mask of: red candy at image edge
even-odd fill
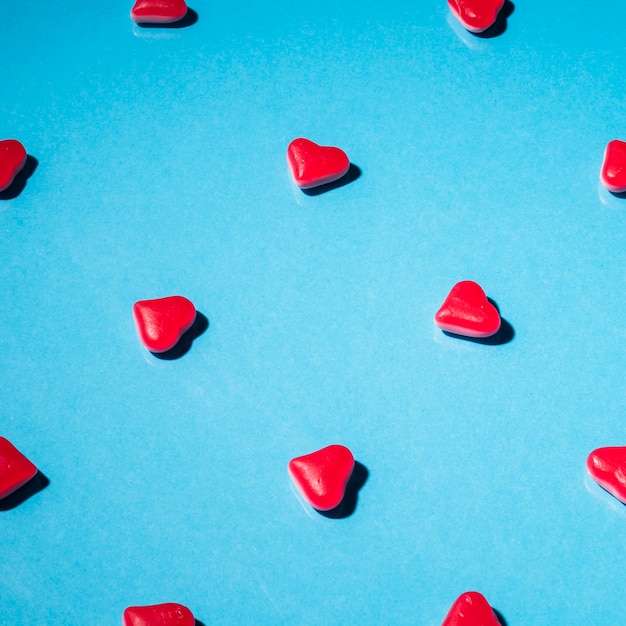
[[[130,14],[132,20],[138,23],[157,23],[168,24],[178,22],[186,16],[188,9],[185,0],[137,0],[134,5]]]
[[[133,305],[133,314],[138,334],[143,345],[153,353],[163,353],[173,348],[178,342],[182,336],[195,322],[197,312],[192,302],[183,296],[170,296],[162,298],[139,301]]]
[[[448,0],[448,4],[451,11],[466,30],[475,33],[480,33],[485,31],[495,23],[498,15],[504,4],[504,0]]]
[[[14,139],[0,140],[0,192],[5,190],[11,186],[16,176],[25,166],[27,159],[27,153],[23,145],[18,141]]]
[[[339,148],[332,146],[321,146],[305,138],[297,138],[290,143],[287,150],[287,162],[293,178],[296,185],[302,189],[309,189],[336,181],[343,177],[349,170],[350,162],[345,152]]]
[[[353,455],[347,447],[337,444],[333,444],[309,454],[294,458],[288,464],[289,473],[292,480],[306,501],[314,508],[320,511],[328,511],[334,509],[340,505],[344,497],[347,484],[352,474],[355,463]]]
[[[123,614],[123,626],[195,626],[195,619],[190,609],[180,604],[174,603],[165,603],[156,605],[127,607]]]
[[[626,504],[626,446],[614,446],[598,448],[589,454],[586,464],[587,470],[591,477],[602,487],[621,502]]]
[[[603,185],[610,191],[614,193],[621,193],[626,192],[626,142],[618,140],[613,140],[607,144],[601,169],[600,178]]]
[[[495,613],[484,596],[478,592],[470,591],[459,596],[450,609],[441,626],[502,626]]]
[[[501,318],[495,306],[489,302],[485,293],[481,286],[472,281],[461,281],[454,286],[435,315],[434,320],[435,325],[445,331],[464,336],[476,338],[484,338],[492,336],[498,332],[501,326]]]
[[[22,454],[11,442],[0,436],[0,499],[7,497],[24,485],[36,475],[38,470],[35,465]]]

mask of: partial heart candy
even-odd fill
[[[178,342],[184,333],[193,325],[196,318],[196,309],[192,302],[181,296],[171,296],[158,299],[139,301],[133,305],[133,314],[138,333],[143,345],[152,352],[157,353],[165,352],[173,348]]]
[[[455,17],[459,20],[463,27],[471,32],[480,33],[486,30],[495,23],[498,15],[504,4],[504,0],[448,0],[449,7]]]
[[[8,496],[24,485],[36,475],[38,470],[34,464],[32,463],[6,439],[0,436],[0,500]]]
[[[287,162],[296,185],[304,190],[333,182],[343,177],[349,171],[350,163],[345,152],[339,148],[331,146],[321,146],[305,138],[298,138],[291,142],[287,151]]]
[[[174,23],[184,18],[188,10],[185,0],[136,0],[130,14],[132,19],[138,23]]]
[[[337,507],[343,500],[347,484],[352,474],[355,462],[352,453],[347,447],[335,444],[331,445],[312,453],[292,459],[288,465],[289,473],[294,483],[306,501],[314,508],[321,511],[328,511]]]
[[[27,159],[27,154],[25,148],[19,141],[12,139],[0,141],[0,192],[8,188],[12,183],[18,173],[22,170],[26,163]]]
[[[626,192],[626,142],[618,140],[613,140],[608,143],[606,148],[600,176],[602,184],[610,191],[616,193],[621,193]]]
[[[472,281],[461,281],[454,286],[435,316],[434,323],[440,328],[445,331],[469,337],[482,338],[491,336],[499,331],[501,324],[501,318],[495,306],[489,302],[483,289],[476,283]]]
[[[175,603],[165,603],[156,605],[128,607],[123,614],[123,626],[195,626],[195,620],[191,611],[185,606]]]
[[[455,601],[443,622],[441,626],[502,626],[490,605],[482,594],[471,591],[463,594]]]
[[[587,459],[586,466],[591,477],[603,488],[623,503],[626,504],[626,446],[615,446],[599,448],[590,453]]]

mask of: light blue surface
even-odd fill
[[[0,625],[55,626],[119,624],[125,606],[173,601],[186,605],[205,624],[440,624],[453,600],[465,590],[480,590],[511,626],[547,624],[623,624],[626,509],[585,477],[585,456],[599,445],[625,445],[624,404],[626,201],[599,190],[598,176],[605,144],[626,135],[624,2],[517,1],[503,34],[486,40],[467,34],[451,19],[445,0],[433,2],[193,3],[199,21],[184,29],[142,29],[130,22],[128,1],[0,4],[0,138],[18,138],[39,163],[20,195],[0,203],[0,435],[7,437],[39,467],[51,483],[16,507],[0,513]],[[347,444],[369,473],[352,516],[330,520],[302,507],[287,476],[288,459],[332,443]],[[131,315],[133,301],[175,294],[186,295],[209,320],[209,327],[179,361],[156,360],[139,345]],[[431,320],[451,287],[463,278],[479,281],[515,331],[512,341],[493,347],[445,336]],[[286,145],[297,136],[342,147],[363,173],[355,182],[309,197],[292,186],[285,161]]]

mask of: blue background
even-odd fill
[[[482,592],[510,626],[526,624],[622,624],[626,508],[586,478],[585,457],[595,447],[624,444],[626,310],[624,303],[626,201],[600,189],[598,179],[605,144],[626,136],[624,87],[626,3],[519,0],[496,38],[473,37],[457,25],[444,1],[266,3],[194,1],[197,22],[180,29],[140,28],[129,19],[129,1],[54,3],[27,0],[0,5],[0,138],[18,138],[37,162],[21,193],[0,202],[0,431],[38,466],[50,484],[0,514],[0,623],[50,626],[119,624],[125,606],[173,601],[188,605],[203,624],[440,624],[456,596],[471,588]],[[351,516],[330,520],[303,506],[286,474],[289,459],[332,443],[347,444],[368,473]],[[156,359],[139,344],[131,314],[134,301],[176,294],[189,297],[210,324],[178,360]],[[505,343],[488,345],[444,335],[431,320],[453,284],[464,278],[479,281],[514,331]],[[300,136],[345,149],[361,177],[318,195],[305,195],[291,183],[285,160],[287,143]]]

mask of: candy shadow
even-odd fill
[[[49,479],[40,471],[38,471],[33,478],[24,485],[10,495],[0,501],[0,511],[7,511],[15,508],[22,504],[23,502],[47,487],[50,483]]]
[[[500,612],[492,607],[492,609],[497,619],[501,626],[508,626],[508,625],[505,619]]]
[[[476,37],[486,39],[502,36],[507,28],[507,20],[513,13],[515,9],[515,5],[509,0],[505,0],[504,4],[498,15],[494,24],[484,31],[480,33],[473,33]]]
[[[27,155],[26,163],[20,172],[15,177],[13,181],[9,187],[3,191],[0,192],[0,200],[10,200],[19,196],[25,188],[27,181],[32,175],[38,167],[38,160],[34,157],[30,155]]]
[[[320,511],[316,509],[319,514],[330,519],[343,519],[352,515],[356,509],[358,493],[369,477],[369,473],[366,467],[358,461],[355,461],[354,469],[346,487],[345,495],[341,503],[334,509],[327,511]]]
[[[189,27],[197,23],[199,18],[198,13],[189,6],[186,15],[181,19],[175,22],[169,23],[137,22],[137,25],[142,28],[149,29],[153,29],[157,28],[162,29],[176,29]]]
[[[623,210],[625,206],[624,202],[626,199],[626,192],[610,192],[600,180],[598,183],[598,194],[600,202],[606,207],[612,209]]]
[[[337,180],[320,186],[301,190],[305,195],[312,196],[317,196],[327,192],[347,185],[358,179],[362,175],[362,170],[356,165],[351,162],[348,171],[344,176]]]
[[[205,626],[205,624],[199,620],[197,619],[195,619],[194,626]]]
[[[186,354],[190,350],[194,340],[203,334],[209,328],[209,321],[205,315],[197,311],[195,320],[193,324],[181,337],[177,344],[168,351],[160,353],[150,352],[155,357],[162,360],[175,360],[180,358]]]
[[[470,337],[446,331],[442,331],[445,335],[470,342],[479,344],[492,346],[503,345],[512,341],[515,336],[515,331],[511,324],[505,319],[501,317],[501,322],[500,329],[494,335],[487,337]],[[496,302],[490,298],[486,298],[496,309],[500,314],[500,310]]]

